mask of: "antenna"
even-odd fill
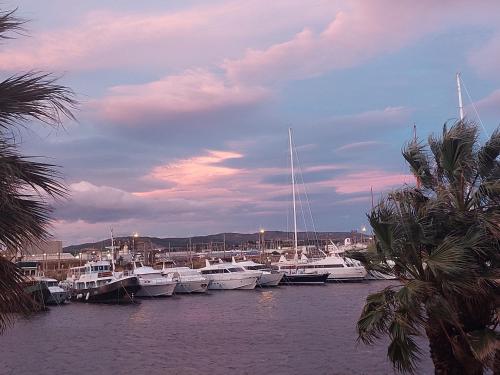
[[[457,86],[459,105],[459,110],[460,120],[463,121],[465,116],[464,113],[463,102],[462,98],[461,85],[461,77],[460,72],[457,72],[456,75]]]

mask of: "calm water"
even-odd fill
[[[372,282],[360,284],[337,284],[322,286],[293,286],[251,291],[219,291],[204,295],[182,296],[156,300],[145,300],[140,305],[120,306],[73,304],[54,308],[31,319],[19,321],[0,338],[0,374],[135,374],[265,374],[394,374],[386,358],[386,349],[383,344],[373,348],[356,343],[355,323],[367,294],[383,287],[388,282]],[[422,364],[421,374],[431,373],[431,364],[427,358]]]

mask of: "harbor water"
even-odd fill
[[[20,319],[0,337],[0,373],[16,375],[25,374],[147,374],[331,374],[339,375],[358,374],[394,374],[386,355],[386,340],[372,347],[356,342],[355,324],[367,294],[388,285],[387,280],[367,283],[314,286],[286,286],[273,289],[257,289],[253,291],[214,291],[204,295],[186,295],[142,301],[140,305],[98,305],[74,303],[54,307],[29,319]],[[424,341],[423,358],[418,374],[432,374],[432,368]]]

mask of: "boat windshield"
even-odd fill
[[[151,280],[154,279],[161,278],[163,277],[161,273],[159,271],[158,273],[154,273],[140,274],[140,278],[145,279]]]
[[[244,271],[244,269],[240,267],[232,267],[227,269],[231,272],[240,272]]]
[[[246,266],[245,268],[248,270],[263,270],[268,268],[264,265],[253,265],[251,266]]]

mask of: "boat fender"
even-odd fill
[[[87,292],[86,297],[85,299],[88,300],[90,295],[90,292]]]

